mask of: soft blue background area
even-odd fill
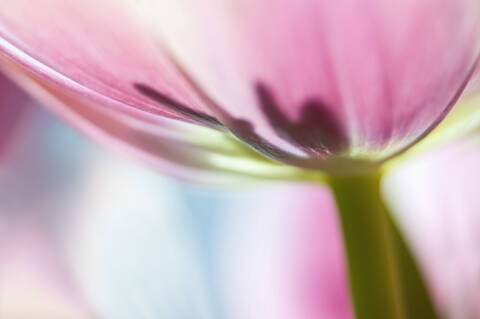
[[[222,295],[216,281],[216,235],[229,207],[242,200],[242,194],[178,181],[164,176],[132,160],[110,152],[95,144],[36,105],[33,106],[17,131],[8,151],[7,161],[0,171],[0,209],[5,214],[11,214],[11,220],[22,216],[38,222],[40,227],[49,227],[53,233],[61,233],[67,224],[71,227],[72,220],[77,220],[83,204],[101,210],[105,203],[79,203],[78,199],[84,196],[86,179],[92,179],[90,170],[100,161],[109,163],[118,169],[119,187],[130,187],[132,182],[137,189],[145,184],[145,191],[138,200],[141,205],[131,207],[126,205],[120,215],[128,212],[140,217],[158,204],[158,198],[166,195],[162,192],[168,187],[170,201],[176,201],[174,208],[179,210],[167,212],[176,215],[171,228],[179,228],[168,238],[155,235],[155,227],[162,228],[166,222],[160,218],[147,225],[153,232],[144,239],[139,240],[138,249],[117,250],[114,237],[119,235],[118,229],[106,234],[105,242],[97,242],[95,246],[105,258],[94,266],[113,276],[106,281],[119,276],[132,277],[131,282],[119,280],[113,285],[99,283],[99,294],[93,298],[101,312],[119,318],[132,318],[137,316],[136,311],[124,306],[133,298],[128,292],[139,288],[128,286],[140,283],[137,277],[151,271],[157,272],[142,288],[143,292],[157,289],[167,282],[173,290],[171,300],[151,300],[149,304],[159,306],[148,310],[152,318],[202,318],[200,308],[207,308],[205,318],[223,318]],[[170,241],[167,245],[176,245],[176,236],[188,238],[178,246],[181,251],[186,244],[191,266],[181,264],[177,274],[174,265],[163,274],[158,272],[157,264],[170,257],[155,248],[162,241]],[[143,225],[132,223],[131,230],[132,236],[141,236],[150,230],[143,230]],[[194,267],[200,275],[199,282],[189,283],[188,267]],[[190,298],[196,298],[196,294],[203,294],[198,301],[185,299],[185,291],[191,290]],[[121,292],[111,299],[104,296],[113,295],[109,289],[116,286]],[[125,260],[138,259],[138,264],[132,269]],[[185,276],[185,281],[169,282],[172,278]],[[89,215],[100,215],[105,212],[99,211]],[[167,307],[161,307],[160,303],[171,304]],[[122,201],[122,194],[115,200]],[[147,240],[152,246],[141,240]],[[86,274],[81,274],[83,281]],[[86,182],[91,187],[91,181]]]

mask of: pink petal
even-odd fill
[[[475,0],[397,0],[386,2],[380,0],[300,1],[258,1],[212,0],[202,3],[189,0],[132,2],[128,1],[70,1],[50,0],[39,2],[17,0],[0,7],[0,47],[8,57],[36,75],[42,81],[47,80],[95,102],[94,109],[114,110],[163,125],[158,115],[195,122],[222,129],[224,125],[248,144],[272,158],[294,165],[324,169],[334,169],[324,161],[333,155],[357,159],[383,159],[407,147],[430,131],[446,114],[466,85],[479,54],[480,4]]]
[[[478,301],[480,294],[479,276],[480,272],[480,214],[480,199],[478,192],[480,185],[480,136],[476,135],[444,146],[434,151],[414,159],[399,167],[386,178],[385,189],[397,218],[421,263],[434,293],[438,308],[443,312],[445,318],[465,319],[480,318],[480,305]]]
[[[124,111],[136,116],[155,118],[159,115],[180,119],[217,127],[221,125],[210,115],[208,110],[198,97],[189,89],[187,84],[163,51],[159,43],[142,21],[142,17],[128,1],[102,1],[101,5],[96,1],[74,1],[50,0],[39,2],[22,0],[5,2],[0,9],[0,48],[8,56],[27,69],[35,73],[44,80],[52,81],[71,90],[82,94],[111,109]],[[156,89],[159,93],[154,99],[141,92],[135,87],[136,82]]]
[[[221,277],[225,287],[223,293],[227,300],[226,307],[228,311],[226,317],[236,319],[248,318],[305,319],[330,318],[328,319],[352,318],[345,268],[341,235],[336,216],[335,204],[327,188],[304,185],[289,184],[257,190],[244,198],[241,204],[228,215],[227,224],[218,239],[222,248],[220,252]]]
[[[114,111],[80,93],[69,90],[49,81],[45,81],[36,74],[21,69],[0,56],[0,61],[3,71],[52,111],[93,139],[115,150],[135,158],[167,174],[190,180],[223,182],[232,180],[232,176],[257,176],[266,178],[271,177],[290,177],[296,173],[295,169],[289,168],[259,158],[250,150],[231,138],[218,131],[162,117],[154,119],[133,117],[122,112]],[[259,169],[246,171],[238,165],[238,161],[243,159],[242,165],[252,164]]]
[[[477,66],[472,76],[470,81],[465,89],[463,96],[468,97],[480,93],[480,64],[477,64]]]
[[[216,116],[245,140],[259,140],[257,134],[276,146],[288,151],[293,147],[302,150],[308,157],[322,160],[326,155],[339,154],[357,157],[371,156],[382,159],[404,148],[425,134],[440,121],[458,97],[471,73],[479,53],[480,2],[473,0],[396,0],[392,1],[374,0],[361,1],[353,0],[328,1],[306,0],[295,1],[283,0],[251,1],[219,0],[203,1],[181,0],[177,1],[156,1],[155,9],[150,11],[162,37],[182,65],[224,109],[216,111]]]

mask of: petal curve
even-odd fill
[[[212,121],[208,109],[188,86],[165,54],[157,41],[142,23],[142,18],[128,0],[121,1],[103,0],[100,6],[97,1],[71,1],[49,0],[40,2],[23,1],[10,1],[0,7],[0,47],[8,56],[45,79],[53,81],[74,91],[79,92],[114,110],[121,110],[137,117],[147,117],[154,120],[159,115],[215,127],[221,126],[217,121]],[[188,106],[191,111],[202,116],[193,117],[151,100],[133,87],[136,82],[146,83],[159,89],[166,95]]]
[[[355,0],[328,1],[300,0],[262,1],[210,0],[207,4],[189,0],[174,1],[150,1],[147,6],[157,8],[151,11],[154,22],[167,46],[204,89],[224,108],[226,114],[251,122],[251,132],[230,127],[234,132],[245,137],[257,134],[285,151],[292,147],[302,150],[304,156],[321,160],[333,155],[381,160],[407,147],[430,131],[445,115],[461,93],[476,63],[479,54],[480,4],[473,0],[382,1],[378,0],[359,1]],[[229,127],[228,120],[218,110],[216,116]]]

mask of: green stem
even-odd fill
[[[355,313],[357,319],[400,319],[415,318],[432,319],[437,317],[421,277],[407,247],[384,205],[380,193],[380,175],[374,174],[366,176],[347,177],[343,176],[330,176],[329,182],[336,199],[343,232],[346,251],[351,291]]]

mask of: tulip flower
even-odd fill
[[[296,165],[328,169],[336,163],[358,159],[382,160],[407,147],[434,127],[445,115],[461,93],[475,66],[480,49],[478,40],[480,5],[474,0],[389,1],[341,1],[333,4],[329,1],[264,1],[261,5],[255,2],[219,1],[197,4],[193,1],[144,1],[139,4],[126,1],[68,1],[48,0],[38,4],[23,0],[5,2],[0,13],[0,45],[8,60],[21,66],[31,79],[52,90],[59,89],[71,99],[89,101],[97,112],[115,112],[155,123],[166,117],[200,124],[222,130],[226,128],[256,149],[272,158]],[[83,117],[87,117],[88,107],[82,106]],[[96,125],[109,125],[98,118]],[[72,109],[76,103],[70,100],[68,104]]]
[[[203,175],[205,170],[238,171],[230,167],[240,166],[252,175],[327,182],[335,194],[346,246],[352,294],[357,318],[400,318],[406,315],[434,317],[427,296],[417,297],[423,288],[413,266],[398,261],[410,257],[389,218],[380,193],[381,164],[410,147],[427,134],[444,118],[463,92],[476,68],[480,52],[480,3],[476,0],[416,0],[267,1],[212,0],[200,3],[188,0],[170,1],[71,1],[49,0],[38,2],[24,0],[6,1],[0,9],[0,68],[49,108],[92,137],[171,171],[184,168],[183,177]],[[411,281],[415,282],[415,293],[409,291]],[[245,148],[239,140],[255,151]]]

